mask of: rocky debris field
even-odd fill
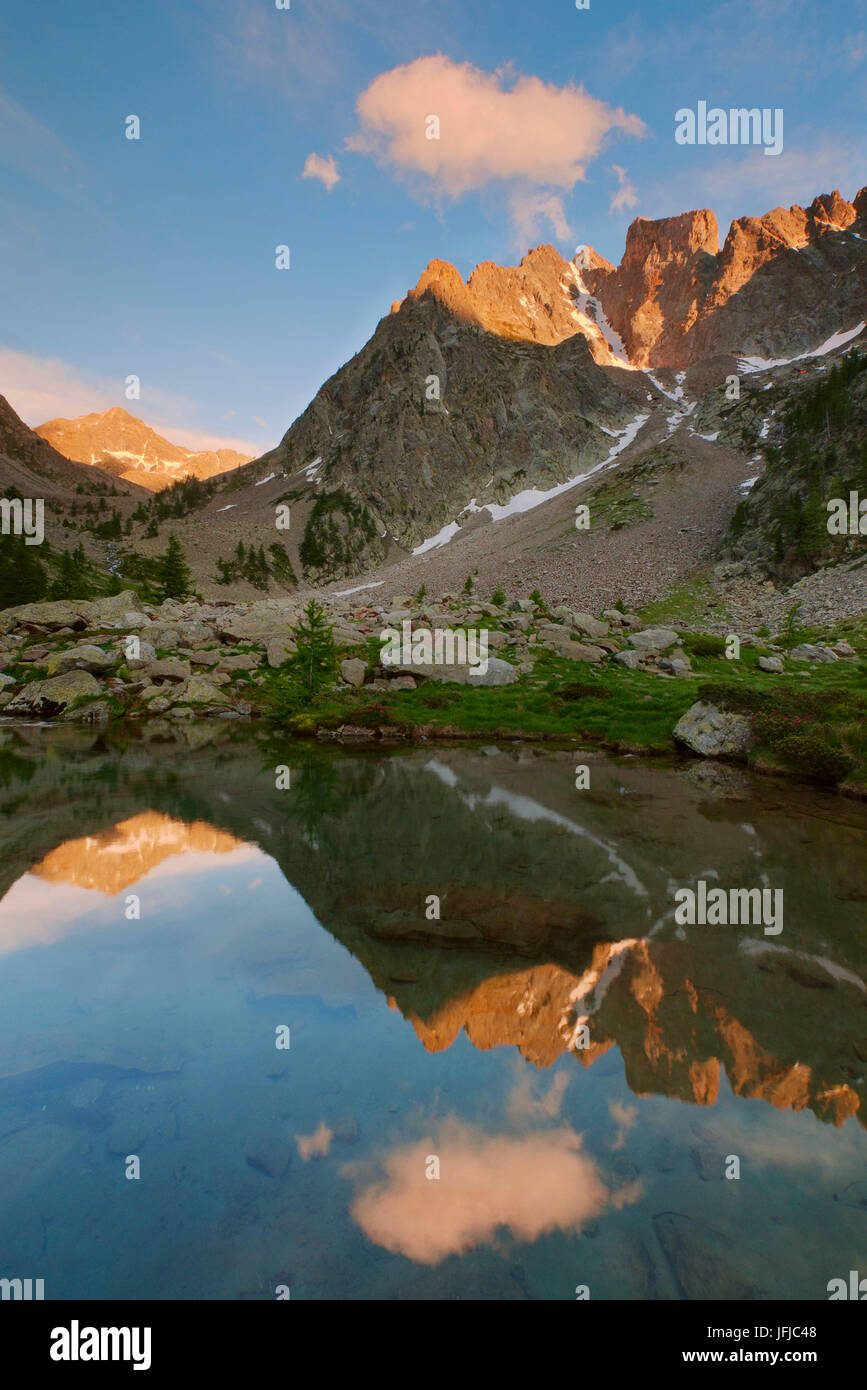
[[[867,612],[867,565],[861,560],[821,569],[806,576],[782,591],[747,562],[716,565],[714,572],[715,585],[719,597],[734,621],[734,630],[754,633],[762,625],[772,632],[780,631],[793,608],[797,610],[798,625],[828,627]]]
[[[0,612],[0,707],[7,716],[101,722],[116,717],[140,718],[157,715],[186,720],[200,714],[234,719],[263,712],[266,679],[296,650],[293,631],[303,612],[300,599],[272,599],[249,604],[165,601],[159,607],[147,606],[130,590],[107,599],[34,603]],[[689,634],[668,626],[646,625],[638,615],[612,607],[595,616],[560,604],[550,609],[527,598],[496,605],[446,592],[434,603],[395,593],[375,606],[357,596],[323,597],[339,656],[340,685],[384,692],[414,689],[420,681],[440,680],[482,686],[508,685],[531,673],[543,652],[590,667],[606,664],[670,679],[692,675]],[[416,660],[418,652],[402,650],[393,665],[382,662],[377,642],[387,627],[414,644],[418,634],[455,631],[486,633],[487,663],[459,663]],[[846,641],[833,644],[804,643],[787,652],[767,643],[759,669],[776,674],[791,665],[855,661],[856,653]]]

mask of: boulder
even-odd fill
[[[102,686],[88,671],[76,670],[48,679],[31,682],[15,696],[6,708],[8,713],[18,715],[33,715],[43,717],[53,717],[61,713],[78,700],[98,698],[102,693]]]
[[[597,638],[607,637],[609,630],[609,624],[598,620],[587,614],[578,612],[572,615],[572,627],[586,637]]]
[[[602,618],[609,622],[613,626],[619,627],[622,626],[622,620],[623,616],[618,609],[605,609],[602,614]]]
[[[518,671],[507,662],[497,657],[488,657],[486,671],[480,670],[478,666],[442,664],[404,664],[394,665],[390,669],[400,674],[405,674],[437,681],[484,686],[498,686],[510,684],[518,680]]]
[[[179,644],[190,647],[197,647],[216,640],[216,633],[213,627],[200,621],[191,619],[178,622],[175,626],[178,636]]]
[[[837,661],[839,658],[835,652],[824,646],[808,644],[800,644],[789,652],[790,658],[795,661],[824,663]]]
[[[333,639],[337,646],[354,645],[364,645],[367,640],[365,636],[354,629],[339,626],[334,628]]]
[[[156,662],[157,658],[156,650],[152,642],[142,639],[136,639],[138,643],[138,656],[127,655],[126,645],[122,644],[119,651],[120,657],[131,671],[142,670]]]
[[[279,637],[289,637],[289,627],[286,614],[271,610],[260,610],[250,609],[228,610],[213,620],[213,628],[219,638],[226,642],[251,642]]]
[[[614,654],[613,659],[614,662],[631,670],[636,670],[640,668],[642,663],[640,653],[634,650],[624,650]]]
[[[280,667],[296,650],[296,644],[289,638],[272,638],[267,642],[266,655],[267,665],[272,668]]]
[[[771,673],[782,673],[784,669],[783,660],[779,657],[771,657],[759,656],[758,661],[759,668],[763,671]]]
[[[128,629],[136,629],[150,624],[150,620],[144,610],[139,595],[130,589],[113,596],[98,598],[91,602],[88,623],[88,628],[121,627]]]
[[[597,646],[572,640],[556,644],[559,654],[571,660],[592,663],[596,663],[605,659],[607,655],[606,651]]]
[[[47,676],[52,677],[76,670],[88,671],[94,674],[105,674],[117,664],[119,655],[115,652],[106,652],[95,645],[83,644],[73,648],[55,653],[47,659],[45,667]]]
[[[7,687],[14,686],[16,682],[13,677],[2,673],[0,673],[0,691],[5,690]]]
[[[0,634],[4,634],[20,626],[33,631],[51,632],[66,628],[78,631],[84,630],[88,625],[92,602],[84,600],[59,600],[46,602],[30,603],[0,611]]]
[[[229,706],[232,702],[228,695],[209,680],[199,675],[195,675],[190,677],[176,693],[177,701],[192,705],[205,706],[217,705],[222,706]]]
[[[357,687],[363,685],[366,671],[365,663],[358,658],[347,658],[340,663],[340,675],[347,684]]]
[[[649,651],[649,650],[664,651],[678,642],[678,634],[673,630],[661,628],[651,628],[638,632],[632,632],[628,639],[631,646],[640,650]]]
[[[149,665],[144,672],[152,682],[165,680],[180,681],[187,679],[191,674],[191,667],[189,662],[174,658],[164,658]]]
[[[157,625],[153,625],[149,630],[149,640],[158,649],[170,651],[176,649],[180,644],[180,635],[175,627],[164,627]]]
[[[260,657],[249,654],[241,654],[220,658],[217,670],[225,672],[250,671],[256,669],[260,663]]]
[[[747,716],[722,710],[715,706],[704,702],[696,702],[682,717],[673,731],[673,737],[697,754],[706,757],[745,759],[754,742],[754,735],[751,721]]]

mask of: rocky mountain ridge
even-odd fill
[[[37,427],[35,432],[67,458],[91,466],[152,491],[159,491],[180,480],[193,477],[203,480],[236,468],[251,461],[251,456],[229,449],[192,451],[165,439],[143,421],[119,406],[103,412],[87,414],[71,419],[55,418]]]

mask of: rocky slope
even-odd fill
[[[260,478],[280,473],[294,479],[300,492],[316,483],[321,501],[308,522],[302,555],[305,577],[314,580],[355,573],[384,556],[392,539],[406,552],[447,526],[470,502],[502,504],[528,488],[550,489],[592,468],[610,454],[614,433],[624,430],[637,413],[630,373],[603,369],[595,362],[584,336],[575,333],[557,344],[507,339],[472,320],[452,277],[436,277],[380,323],[368,345],[327,383],[277,447],[247,469]]]
[[[67,458],[96,467],[112,475],[157,492],[184,478],[205,479],[238,467],[250,461],[250,457],[230,449],[191,451],[162,437],[141,420],[118,406],[105,412],[88,414],[72,419],[55,418],[37,427],[36,433]]]

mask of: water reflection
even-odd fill
[[[293,1297],[564,1297],[589,1278],[596,1298],[825,1296],[819,1276],[844,1273],[860,1234],[845,1217],[867,1208],[864,1181],[866,812],[862,808],[747,779],[730,769],[653,769],[591,757],[592,791],[574,790],[574,755],[518,749],[413,751],[389,756],[302,752],[201,727],[178,736],[154,727],[119,744],[79,730],[9,730],[1,754],[0,985],[9,1004],[0,1024],[0,1214],[10,1250],[29,1267],[41,1252],[53,1270],[54,1296],[268,1297],[274,1281],[293,1284]],[[701,878],[784,888],[785,932],[770,942],[758,928],[676,927],[673,890]],[[140,1152],[161,1176],[131,1204],[116,1176],[121,1153]],[[740,1155],[744,1179],[725,1181],[724,1159]],[[292,764],[291,790],[276,790],[274,768]],[[137,1250],[133,1268],[118,1269],[120,1246]],[[275,1049],[276,1028],[291,1029],[291,1050]],[[430,894],[440,897],[439,917],[424,913]]]

